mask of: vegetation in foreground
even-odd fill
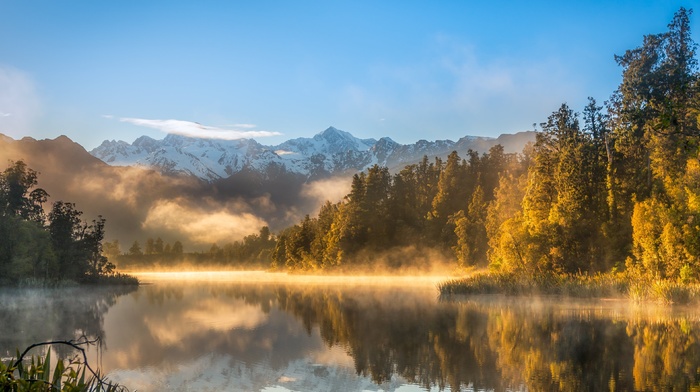
[[[558,295],[567,297],[606,298],[619,298],[629,299],[636,302],[655,302],[665,304],[682,304],[700,303],[700,283],[693,283],[650,278],[646,276],[631,276],[627,273],[585,274],[544,274],[531,276],[509,272],[487,272],[477,273],[469,277],[456,279],[441,283],[438,288],[442,298],[464,295],[495,294],[516,295]]]
[[[95,341],[88,341],[84,340],[79,342],[65,341],[48,342],[35,344],[29,347],[21,354],[17,352],[17,358],[12,358],[6,363],[0,362],[0,390],[11,392],[121,392],[129,391],[124,387],[108,381],[90,367],[84,350],[81,346],[95,343]],[[32,348],[42,346],[60,345],[69,346],[79,351],[81,355],[71,359],[67,363],[59,358],[52,369],[51,356],[51,350],[47,350],[45,356],[32,356],[28,358],[24,358]]]
[[[50,286],[67,282],[111,284],[138,284],[137,278],[115,272],[115,266],[104,256],[102,243],[105,233],[105,219],[100,216],[89,223],[81,220],[82,211],[77,210],[73,203],[58,201],[54,202],[51,210],[47,215],[42,205],[47,202],[49,195],[45,190],[36,187],[38,183],[38,173],[30,168],[22,161],[10,162],[10,164],[0,175],[0,285],[46,285]]]

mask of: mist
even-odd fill
[[[214,243],[221,245],[239,240],[267,226],[274,232],[296,223],[307,214],[315,214],[326,200],[339,201],[346,194],[350,184],[347,176],[308,182],[304,179],[279,173],[266,179],[254,177],[248,173],[238,173],[230,178],[210,183],[188,176],[164,175],[146,168],[110,166],[92,156],[79,145],[64,136],[55,139],[37,140],[30,138],[20,140],[0,139],[0,154],[5,160],[0,163],[0,170],[4,170],[13,161],[23,160],[30,168],[38,172],[38,186],[50,194],[45,210],[49,211],[54,201],[74,202],[78,210],[83,211],[82,219],[89,222],[101,215],[106,219],[106,241],[119,240],[123,252],[136,240],[142,244],[149,238],[162,238],[165,243],[182,242],[186,252],[208,249]]]

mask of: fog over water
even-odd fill
[[[252,272],[140,273],[145,284],[133,290],[69,288],[53,290],[3,289],[0,293],[0,318],[5,332],[0,340],[3,358],[36,341],[74,339],[82,335],[102,338],[102,348],[89,350],[90,359],[112,379],[138,391],[182,390],[305,391],[543,390],[624,390],[687,389],[700,383],[695,369],[700,368],[700,312],[694,309],[634,305],[625,301],[589,301],[542,297],[522,298],[495,296],[478,296],[450,301],[440,300],[435,286],[441,277],[356,277],[300,276]]]

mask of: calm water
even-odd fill
[[[635,305],[611,301],[564,301],[554,298],[529,298],[525,300],[488,296],[452,301],[439,301],[434,280],[415,281],[406,279],[387,283],[317,277],[302,283],[299,278],[259,273],[212,273],[208,274],[149,274],[141,279],[152,283],[135,289],[0,290],[0,356],[6,357],[34,342],[100,336],[104,343],[101,349],[90,349],[90,360],[108,374],[109,378],[139,391],[382,391],[471,390],[687,390],[700,384],[700,310]]]

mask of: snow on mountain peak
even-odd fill
[[[130,144],[122,141],[105,141],[89,153],[111,165],[122,166],[136,165],[149,167],[167,174],[182,174],[193,175],[208,182],[228,177],[245,169],[264,174],[269,171],[283,169],[290,173],[302,175],[309,179],[325,177],[336,174],[360,171],[374,164],[379,164],[392,168],[419,161],[424,155],[435,156],[445,156],[455,149],[462,154],[469,148],[480,151],[485,151],[496,143],[496,139],[465,137],[457,143],[448,140],[431,142],[423,140],[411,145],[402,145],[387,137],[379,139],[358,139],[351,134],[332,126],[310,138],[298,138],[289,140],[277,146],[265,146],[252,139],[226,140],[200,139],[170,134],[160,141],[143,135]]]

